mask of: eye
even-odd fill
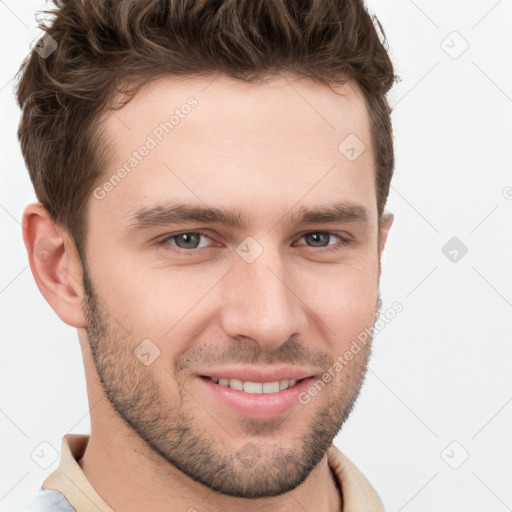
[[[336,250],[342,247],[347,246],[351,241],[336,233],[330,232],[311,232],[305,234],[301,237],[307,240],[312,243],[309,247],[325,249],[325,252]],[[324,243],[329,241],[333,237],[338,238],[338,243],[327,245],[323,245]]]
[[[158,243],[162,245],[166,245],[170,243],[173,245],[175,244],[170,242],[176,242],[175,248],[179,251],[183,251],[190,252],[194,250],[203,248],[208,245],[200,245],[201,237],[211,240],[211,238],[204,233],[200,232],[184,232],[180,233],[176,233],[169,235]]]
[[[213,241],[206,233],[200,232],[193,231],[187,232],[175,233],[168,235],[157,244],[168,247],[171,250],[178,253],[185,253],[194,254],[194,252],[208,247],[208,241]],[[310,232],[301,236],[300,239],[306,239],[310,248],[315,249],[322,249],[322,252],[335,251],[350,244],[350,240],[336,233],[330,232]],[[333,237],[339,241],[333,244],[327,244]],[[205,243],[201,244],[201,239],[205,239]]]

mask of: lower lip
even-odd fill
[[[293,386],[284,390],[274,393],[253,394],[237,390],[215,383],[206,377],[199,377],[199,379],[213,395],[217,400],[243,416],[262,419],[276,417],[283,414],[299,404],[299,395],[307,389],[314,380],[314,377],[305,378],[298,382]]]

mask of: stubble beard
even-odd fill
[[[279,496],[298,487],[324,457],[333,440],[352,411],[365,377],[371,352],[371,342],[367,343],[342,371],[334,388],[334,379],[307,405],[295,406],[288,417],[264,420],[242,419],[241,424],[249,439],[243,443],[231,437],[226,443],[220,440],[230,435],[228,425],[221,426],[222,418],[212,421],[214,428],[202,426],[193,410],[205,413],[196,400],[190,398],[188,390],[179,384],[175,396],[166,396],[161,389],[172,389],[173,379],[175,388],[179,379],[169,373],[169,386],[156,380],[150,366],[146,367],[133,355],[135,344],[104,310],[94,289],[84,265],[84,309],[87,333],[94,364],[106,397],[123,422],[156,454],[192,479],[219,493],[230,496],[249,499]],[[311,414],[312,406],[317,411],[310,423],[309,427],[298,441],[296,432],[292,432],[293,444],[280,441],[282,433],[294,428],[293,415]],[[381,307],[378,297],[375,320]],[[180,361],[175,361],[174,370],[180,367]],[[319,400],[326,402],[319,407]]]

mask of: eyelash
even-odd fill
[[[307,248],[319,250],[324,253],[330,253],[339,250],[344,247],[348,246],[351,242],[348,238],[344,238],[338,233],[326,231],[312,231],[304,234],[300,237],[301,239],[310,234],[327,234],[338,238],[339,242],[331,246],[317,248],[305,245]],[[194,234],[201,235],[211,240],[211,237],[202,231],[186,231],[167,235],[164,239],[159,241],[157,245],[170,245],[169,241],[174,239],[181,235],[188,234]],[[188,254],[193,255],[202,250],[203,249],[207,249],[207,247],[191,249],[182,249],[172,245],[170,250],[179,254]]]

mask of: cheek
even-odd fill
[[[193,337],[194,331],[203,327],[201,315],[205,312],[201,305],[208,301],[207,293],[220,278],[212,272],[195,270],[154,268],[146,265],[139,265],[119,259],[119,264],[102,267],[102,275],[96,275],[99,294],[108,304],[109,314],[129,333],[134,344],[146,338],[153,340],[163,350],[180,350],[179,341]]]
[[[378,297],[378,279],[377,262],[362,261],[354,265],[340,267],[311,275],[303,274],[301,280],[302,284],[300,297],[303,301],[323,323],[326,337],[344,343],[356,337],[361,331],[374,324]]]

